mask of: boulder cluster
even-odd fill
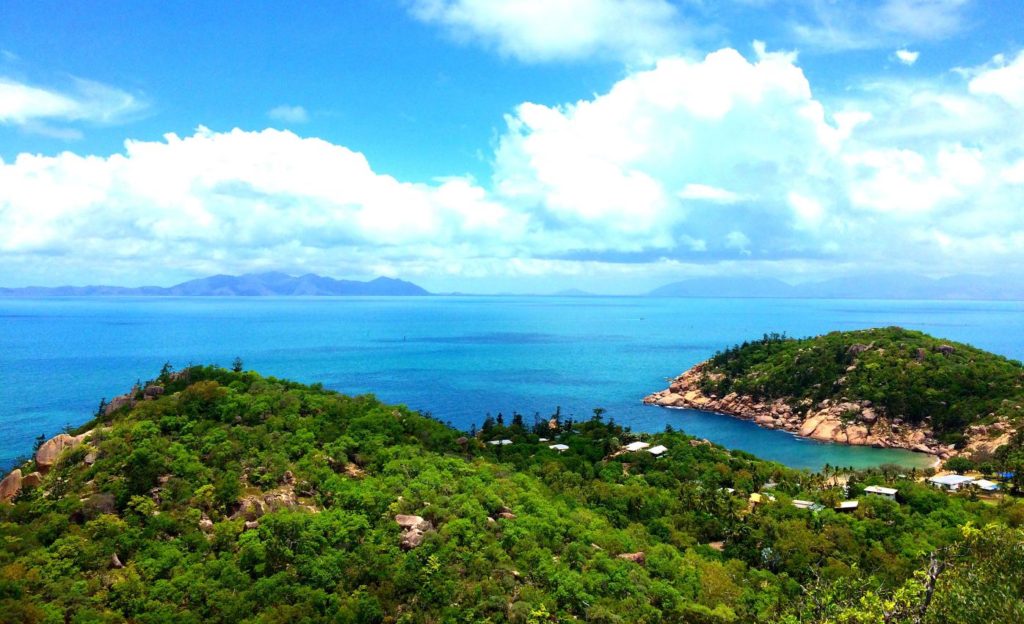
[[[21,490],[37,487],[42,484],[44,475],[50,471],[64,451],[78,446],[93,434],[93,430],[74,436],[64,433],[59,434],[43,443],[37,450],[34,458],[36,470],[25,475],[20,468],[13,470],[0,481],[0,502],[7,502],[16,497]]]
[[[403,550],[409,550],[417,547],[422,544],[424,538],[427,533],[433,531],[434,528],[431,522],[418,515],[411,515],[399,514],[395,516],[395,521],[401,529],[400,545]]]

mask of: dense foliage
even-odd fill
[[[926,622],[996,622],[1004,614],[1021,613],[1024,573],[992,582],[991,589],[975,585],[1002,567],[1020,572],[1024,505],[1007,499],[997,504],[931,490],[897,468],[854,474],[845,494],[830,475],[796,471],[672,431],[645,438],[669,448],[663,457],[621,449],[639,437],[603,418],[600,409],[588,421],[488,419],[477,435],[467,435],[400,407],[240,371],[197,367],[158,378],[164,396],[119,409],[81,428],[95,431],[85,444],[65,452],[38,487],[21,492],[12,504],[0,504],[0,622],[567,622],[882,622],[924,612]],[[417,514],[433,525],[416,548],[402,549],[395,514]],[[247,524],[244,499],[284,490],[295,499]],[[899,502],[861,494],[873,482],[899,487]],[[860,508],[849,515],[831,510],[845,496],[860,497]],[[748,493],[771,492],[776,501],[748,509]],[[815,500],[826,507],[818,513],[793,507],[792,498]],[[974,566],[971,552],[1003,554]],[[619,558],[618,554],[644,552],[642,561]],[[965,604],[979,619],[959,618]],[[548,447],[556,441],[569,447],[561,453]],[[943,574],[927,576],[938,560]]]
[[[719,352],[711,359],[706,378],[706,390],[722,395],[732,391],[757,397],[787,399],[794,405],[816,403],[828,399],[868,400],[890,417],[917,423],[928,421],[938,436],[948,442],[958,442],[969,425],[1003,419],[1015,423],[1024,419],[1024,365],[964,344],[942,340],[916,331],[890,327],[858,331],[836,332],[807,339],[793,339],[775,334]]]

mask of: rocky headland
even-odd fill
[[[814,404],[806,400],[793,407],[783,398],[767,401],[731,392],[721,397],[703,392],[701,384],[707,362],[693,367],[671,381],[669,388],[644,397],[644,403],[673,408],[686,408],[719,413],[752,421],[764,428],[788,431],[800,436],[821,441],[881,448],[900,448],[934,455],[939,458],[948,458],[957,452],[952,445],[944,445],[934,438],[930,429],[925,426],[911,426],[898,419],[891,420],[878,412],[869,401],[838,401],[827,400]]]
[[[799,359],[808,355],[823,338],[795,341],[787,339],[750,344],[698,364],[670,381],[669,387],[644,398],[644,403],[671,408],[686,408],[718,413],[752,421],[763,428],[783,430],[809,439],[844,444],[903,449],[930,454],[941,460],[957,455],[977,458],[991,456],[997,449],[1011,442],[1016,430],[1009,417],[1019,406],[1002,400],[1000,412],[979,413],[972,423],[961,430],[962,435],[956,444],[941,441],[928,417],[914,421],[891,416],[881,404],[855,396],[865,390],[863,383],[855,393],[849,386],[849,378],[859,374],[864,361],[874,362],[883,357],[908,370],[924,366],[930,357],[941,367],[966,348],[943,344],[919,347],[911,343],[917,335],[899,334],[899,349],[881,347],[874,342],[845,344],[850,340],[840,340],[841,365],[833,380],[826,375],[808,390],[826,383],[833,389],[823,401],[800,396],[774,394],[771,398],[760,398],[734,389],[737,379],[760,384],[771,375],[778,377],[799,375]],[[730,376],[723,369],[724,362],[755,350],[777,348],[757,365],[746,367]],[[766,373],[769,365],[777,368]],[[797,349],[783,351],[791,345]],[[724,393],[715,388],[728,388]]]

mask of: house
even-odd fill
[[[796,499],[792,500],[792,505],[798,509],[802,509],[809,510],[813,512],[817,512],[823,510],[824,506],[818,503],[811,501]]]
[[[757,493],[752,493],[749,498],[749,503],[753,506],[764,504],[769,502],[773,502],[776,500],[774,496],[769,494]]]
[[[549,448],[556,451],[560,453],[565,451],[571,448],[567,445],[563,444],[554,444],[549,446]]]
[[[492,440],[487,443],[497,446],[499,445],[502,446],[509,445],[513,443],[511,439],[503,439],[499,440]]]
[[[947,475],[930,477],[927,481],[932,485],[948,491],[957,491],[960,487],[975,481],[974,477],[969,477],[961,475],[951,474]]]
[[[626,445],[624,448],[627,452],[634,452],[642,450],[651,447],[649,443],[638,441]]]
[[[885,498],[895,501],[898,491],[897,489],[874,485],[865,488],[864,491],[866,493],[884,497]]]
[[[835,508],[837,511],[844,512],[851,512],[855,510],[859,507],[859,501],[853,500],[846,500],[848,501],[843,501],[837,504]]]
[[[1000,487],[998,483],[984,479],[975,480],[971,485],[980,489],[987,492],[992,492],[997,491]]]
[[[668,451],[668,448],[662,445],[659,445],[646,450],[649,451],[648,452],[657,457]]]

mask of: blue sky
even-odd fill
[[[322,6],[300,3],[6,2],[0,15],[0,284],[169,283],[213,273],[276,270],[357,278],[385,274],[410,279],[435,290],[548,292],[569,287],[629,294],[688,276],[734,274],[773,276],[793,281],[891,269],[931,274],[980,273],[1018,277],[1024,251],[1024,5],[1017,0],[732,1],[669,0],[383,0]]]

